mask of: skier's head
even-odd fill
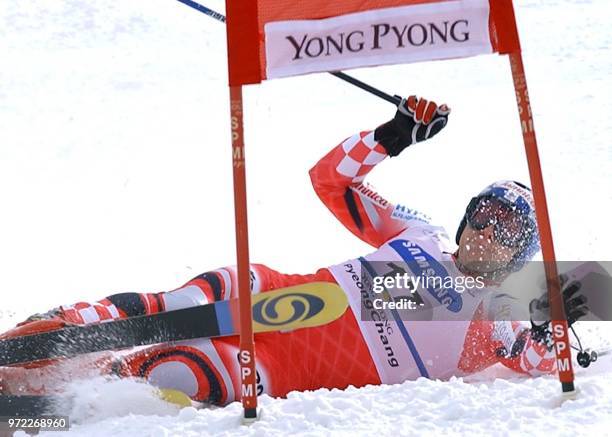
[[[530,189],[523,184],[513,181],[498,181],[488,186],[470,201],[456,234],[456,241],[458,245],[457,260],[460,267],[470,272],[482,274],[494,280],[498,280],[510,273],[519,270],[540,249],[533,197]]]

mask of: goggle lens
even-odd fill
[[[515,248],[520,246],[525,239],[529,236],[530,228],[529,224],[519,212],[495,198],[484,198],[479,201],[468,216],[468,222],[470,226],[477,230],[482,230],[489,226],[494,225],[494,234],[495,240],[506,247]]]

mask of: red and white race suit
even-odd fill
[[[338,283],[348,296],[350,307],[340,318],[324,326],[255,335],[259,392],[281,397],[294,390],[307,390],[399,382],[423,377],[444,379],[477,372],[499,362],[518,372],[534,375],[553,372],[555,368],[554,355],[546,346],[531,339],[529,325],[523,322],[496,320],[495,315],[507,310],[505,302],[491,290],[458,292],[451,288],[442,290],[422,287],[416,291],[428,312],[428,321],[402,320],[374,307],[372,301],[376,296],[364,289],[361,273],[379,274],[380,265],[402,265],[410,267],[411,273],[418,276],[423,268],[456,279],[464,276],[455,266],[451,244],[445,230],[429,223],[425,217],[411,209],[390,203],[363,182],[367,174],[387,156],[383,147],[374,140],[374,132],[361,132],[347,139],[333,149],[310,170],[313,187],[321,200],[350,231],[377,249],[370,254],[321,269],[311,275],[287,275],[258,264],[251,265],[251,285],[253,294],[314,281],[332,281]],[[238,360],[238,337],[199,339],[149,347],[128,354],[107,369],[125,376],[140,376],[161,387],[179,389],[196,400],[222,405],[240,399],[240,381]],[[189,307],[238,296],[236,268],[226,267],[201,274],[176,290],[158,293],[129,293],[115,294],[93,304],[84,302],[62,307],[62,317],[68,321],[81,324]]]

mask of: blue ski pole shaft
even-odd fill
[[[225,16],[222,14],[204,6],[194,1],[190,0],[178,0],[178,1],[199,11],[221,22],[225,23]]]

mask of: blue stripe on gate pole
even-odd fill
[[[235,325],[230,307],[230,301],[219,301],[215,303],[215,309],[220,336],[228,335],[236,333]]]

